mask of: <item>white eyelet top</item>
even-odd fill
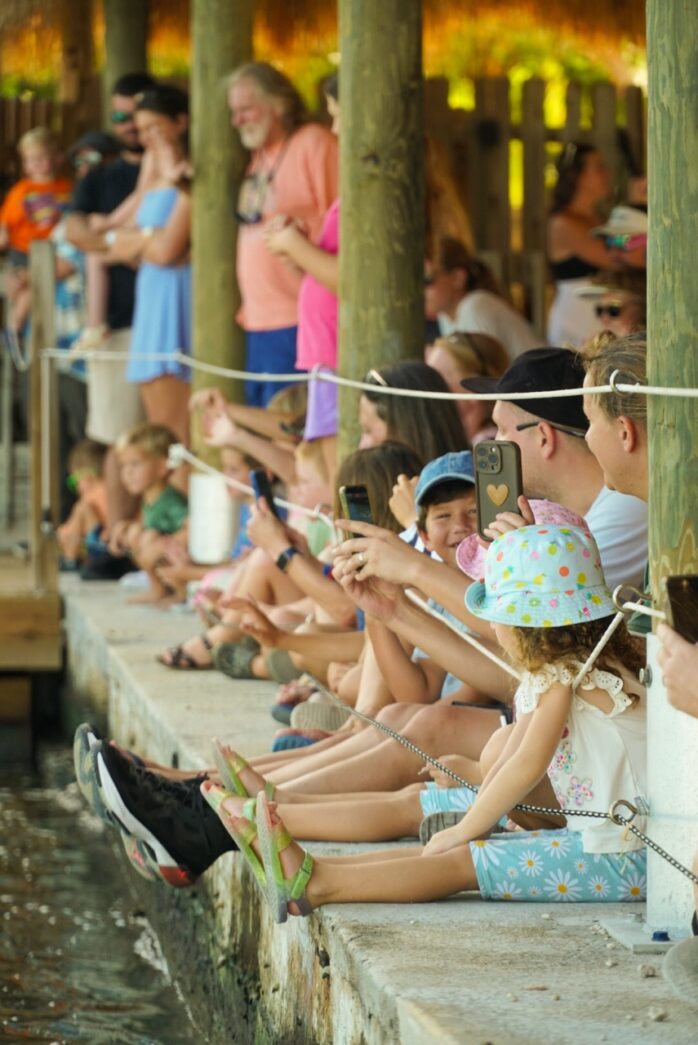
[[[646,794],[646,710],[644,700],[635,701],[625,692],[623,679],[616,674],[594,668],[586,675],[573,697],[568,720],[548,770],[548,775],[561,808],[607,811],[615,800],[623,798],[631,802],[638,796]],[[619,852],[641,848],[642,844],[635,836],[609,821],[569,815],[566,820],[568,829],[581,832],[584,851],[591,853]],[[572,685],[576,673],[582,665],[580,661],[575,672],[569,667],[549,664],[539,671],[524,673],[514,698],[517,717],[534,712],[542,695],[554,684]],[[604,689],[614,706],[607,712],[583,699],[583,690]],[[641,821],[636,817],[635,823],[642,828]]]

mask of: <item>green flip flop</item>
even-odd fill
[[[314,860],[310,853],[306,852],[300,867],[290,879],[285,878],[280,858],[281,852],[289,846],[293,840],[283,824],[273,824],[267,796],[261,791],[257,798],[256,807],[257,834],[262,852],[265,881],[262,887],[275,923],[284,923],[288,917],[288,904],[293,901],[297,904],[301,915],[308,916],[313,912],[306,896],[306,888],[314,867]]]
[[[202,793],[203,797],[219,818],[224,827],[233,839],[254,875],[258,885],[265,893],[266,877],[264,868],[252,846],[258,835],[255,823],[256,805],[256,800],[248,798],[243,807],[243,815],[241,828],[233,823],[230,816],[223,807],[223,802],[230,797],[234,797],[232,792],[208,781],[202,787]]]
[[[226,787],[240,797],[248,798],[252,797],[246,788],[239,774],[250,765],[242,756],[235,752],[227,754],[222,743],[217,737],[212,740],[214,763]],[[275,785],[269,781],[265,781],[264,791],[268,798],[272,798],[275,790]]]

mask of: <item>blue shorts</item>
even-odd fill
[[[294,372],[296,357],[296,340],[297,326],[265,331],[246,331],[246,361],[245,368],[248,372],[281,374]],[[288,386],[289,382],[258,381],[250,379],[245,382],[245,398],[248,405],[264,407],[280,389]]]
[[[566,829],[504,832],[469,844],[482,897],[486,899],[537,902],[637,902],[646,899],[646,869],[647,853],[645,848],[619,853],[592,854],[584,852],[581,832]]]

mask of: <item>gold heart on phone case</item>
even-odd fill
[[[489,498],[496,506],[501,506],[507,499],[509,492],[509,488],[507,484],[501,484],[496,486],[490,483],[486,488],[486,491]]]

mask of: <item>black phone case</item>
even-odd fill
[[[668,623],[687,641],[696,644],[698,640],[698,575],[669,576],[663,580],[668,599],[667,612]]]
[[[477,511],[478,515],[478,532],[483,539],[488,540],[483,531],[493,522],[499,513],[507,511],[519,514],[518,498],[523,493],[520,451],[518,445],[512,442],[496,440],[484,440],[474,448]]]
[[[250,474],[251,484],[255,492],[255,500],[264,499],[270,510],[277,518],[279,517],[273,496],[273,491],[266,472],[260,469],[255,469]]]

